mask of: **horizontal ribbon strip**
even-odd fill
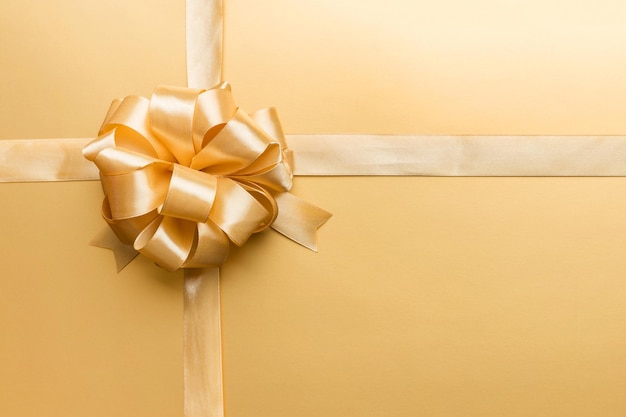
[[[626,176],[626,136],[426,136],[362,135],[287,135],[288,144],[294,155],[294,175],[301,176],[533,176]],[[0,182],[22,182],[100,180],[97,168],[83,158],[81,150],[91,139],[16,139],[12,140],[0,140]]]
[[[55,181],[99,180],[98,168],[82,156],[82,148],[93,139],[16,139],[14,140],[0,140],[0,182],[30,182]]]
[[[296,175],[412,176],[626,176],[626,136],[399,136],[353,135],[338,136],[326,135],[288,136],[290,145],[294,152]]]

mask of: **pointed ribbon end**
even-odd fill
[[[108,249],[113,251],[114,256],[118,273],[126,267],[138,254],[138,253],[132,246],[122,243],[115,234],[109,227],[105,227],[88,243],[92,246]]]
[[[285,192],[274,195],[279,208],[277,219],[272,225],[272,228],[287,237],[312,251],[317,252],[317,238],[316,231],[329,220],[332,214],[314,205],[300,199],[288,192]]]

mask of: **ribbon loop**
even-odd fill
[[[229,251],[229,241],[228,236],[215,224],[210,220],[205,223],[197,223],[197,232],[198,240],[193,252],[190,256],[185,264],[185,268],[202,268],[221,265],[227,258]]]
[[[202,223],[206,222],[214,201],[217,188],[217,178],[209,174],[179,165],[174,165],[168,192],[160,212],[163,216],[171,216]]]
[[[194,140],[194,146],[197,153],[233,116],[237,110],[231,91],[229,84],[225,83],[215,88],[205,91],[199,95],[196,105],[193,130]]]
[[[181,87],[160,86],[155,89],[150,102],[150,121],[153,132],[172,153],[180,164],[189,166],[192,158],[195,153],[192,139],[193,119],[197,96],[202,90],[189,89]]]
[[[210,217],[228,236],[232,242],[238,246],[242,246],[253,233],[264,229],[273,216],[256,198],[244,189],[241,185],[230,179],[226,178],[218,178],[218,194],[212,211]]]
[[[207,143],[194,159],[191,166],[196,169],[213,173],[232,174],[248,166],[258,159],[267,149],[272,140],[249,116],[239,109],[223,128]]]
[[[272,107],[255,111],[249,116],[273,139],[279,143],[285,149],[287,148],[287,144],[282,126],[279,119],[277,109]]]
[[[134,249],[138,251],[153,260],[160,266],[169,271],[174,271],[180,268],[189,256],[192,250],[195,237],[195,225],[191,222],[171,217],[160,217],[148,225],[138,236],[134,244]]]
[[[154,180],[159,178],[159,168],[154,165],[150,165],[143,169],[120,175],[106,175],[102,176],[103,189],[108,190],[107,194],[112,218],[120,220],[141,216],[150,212],[158,207],[163,200],[167,192],[167,183]],[[136,197],[132,199],[128,199],[129,192]]]

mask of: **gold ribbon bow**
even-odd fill
[[[271,227],[305,247],[316,250],[315,232],[331,214],[288,193],[292,185],[292,159],[275,109],[265,109],[249,115],[235,106],[228,83],[223,83],[209,90],[162,86],[155,90],[150,100],[143,97],[131,96],[113,102],[99,133],[99,137],[84,148],[84,156],[95,163],[99,169],[105,194],[102,210],[103,216],[122,244],[101,237],[95,244],[113,248],[120,270],[139,252],[169,271],[185,268],[219,267],[227,258],[230,241],[241,247],[252,234]],[[128,256],[117,256],[129,247],[133,248]]]

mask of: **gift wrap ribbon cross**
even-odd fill
[[[101,211],[108,225],[91,243],[113,250],[119,271],[140,252],[168,271],[184,268],[184,403],[186,417],[224,417],[220,320],[219,267],[226,259],[230,244],[243,245],[250,235],[271,227],[309,249],[316,250],[315,232],[331,214],[290,194],[293,175],[552,176],[626,176],[626,136],[418,136],[344,135],[284,135],[275,109],[266,109],[247,115],[233,103],[229,85],[222,80],[222,52],[223,18],[222,0],[187,0],[187,87],[158,87],[150,99],[132,96],[113,102],[96,139],[41,139],[0,141],[0,182],[101,180],[105,195]]]

